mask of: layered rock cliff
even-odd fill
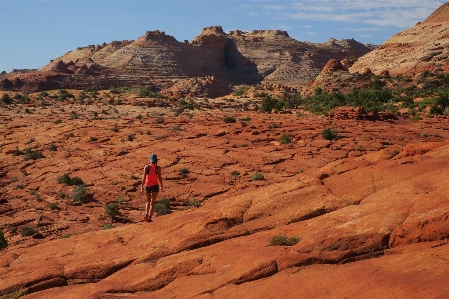
[[[213,77],[227,85],[275,83],[301,88],[318,75],[329,59],[339,60],[353,56],[359,57],[371,51],[371,48],[352,40],[337,41],[332,39],[328,42],[320,44],[300,42],[290,37],[287,32],[278,30],[255,30],[248,32],[236,30],[226,34],[220,26],[206,27],[200,35],[191,41],[178,42],[175,38],[160,31],[151,31],[133,41],[116,41],[79,48],[53,60],[38,71],[23,73],[19,72],[3,75],[0,80],[0,90],[24,90],[33,91],[60,88],[79,88],[92,87],[103,89],[112,86],[136,86],[145,87],[159,91],[173,86],[177,81],[197,77]],[[231,92],[230,88],[217,94],[208,94],[211,96]]]
[[[445,71],[449,71],[449,3],[446,3],[438,9],[424,21],[415,25],[414,27],[401,32],[395,35],[377,49],[359,59],[349,70],[352,72],[361,72],[367,68],[371,69],[376,75],[385,70],[389,70],[391,75],[399,75],[412,76],[420,73],[426,70],[432,71],[438,69]]]

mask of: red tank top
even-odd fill
[[[155,164],[151,163],[152,164],[148,165],[147,171],[148,171],[146,175],[145,184],[146,187],[150,187],[156,185],[158,185],[157,166]]]

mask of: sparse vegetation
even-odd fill
[[[106,215],[110,217],[111,219],[115,219],[115,217],[119,214],[120,210],[120,206],[118,202],[111,202],[113,203],[109,203],[104,206],[105,211]]]
[[[157,216],[160,216],[172,213],[170,200],[164,197],[163,197],[156,203],[154,208]]]
[[[297,237],[293,237],[289,238],[285,235],[278,235],[280,236],[275,236],[270,240],[269,244],[272,246],[292,246],[297,244],[300,240],[301,239]]]
[[[13,103],[13,99],[9,96],[10,95],[6,93],[2,95],[1,101],[6,104],[10,104]]]
[[[279,144],[290,144],[292,143],[292,139],[290,135],[286,134],[283,134],[280,139],[279,142]]]
[[[1,229],[0,231],[0,250],[1,250],[7,247],[8,245],[8,243],[5,237],[4,238],[4,233]]]
[[[333,128],[327,128],[322,131],[322,137],[327,140],[337,140],[339,138],[337,130]]]
[[[115,227],[113,224],[109,223],[105,224],[102,228],[102,230],[106,230],[111,229]]]
[[[52,151],[57,151],[57,145],[56,144],[52,142],[49,147],[49,150]]]
[[[235,180],[237,180],[240,176],[240,172],[238,171],[232,171],[231,174],[231,178]]]
[[[235,123],[236,121],[237,120],[233,117],[225,117],[224,120],[225,123]]]
[[[254,181],[260,180],[264,180],[264,176],[261,173],[257,172],[253,174],[251,178]]]
[[[180,178],[182,179],[187,178],[190,172],[188,168],[181,168],[179,171]]]
[[[58,177],[57,180],[57,182],[63,184],[71,186],[74,185],[80,185],[84,184],[83,180],[81,178],[77,177],[70,178],[70,177],[68,174],[64,173],[63,175]]]
[[[187,203],[189,207],[192,207],[197,208],[201,207],[201,202],[199,202],[199,201],[195,199],[191,199],[191,200],[187,202],[189,203]]]
[[[36,233],[36,229],[33,226],[29,225],[24,225],[21,229],[21,235],[25,237],[34,235]]]
[[[87,197],[87,187],[84,185],[76,185],[71,196],[71,199],[76,202],[86,202],[88,198]]]
[[[49,207],[50,210],[60,210],[60,208],[57,202],[51,202],[48,207]]]

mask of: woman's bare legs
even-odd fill
[[[149,195],[147,192],[147,203],[146,210],[148,214],[148,209],[147,207],[149,203],[150,203],[150,209],[148,219],[150,221],[154,212],[154,208],[158,194],[160,192],[151,192],[150,194],[151,204],[150,202],[148,198],[148,194]]]
[[[145,210],[145,217],[146,215],[148,219],[148,214],[150,206],[151,198],[151,194],[153,193],[149,192],[147,193],[145,193],[147,202],[146,201]]]

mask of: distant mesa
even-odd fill
[[[0,78],[2,89],[22,91],[34,91],[58,88],[84,88],[88,85],[98,89],[106,89],[112,86],[145,86],[149,84],[162,93],[177,94],[176,86],[183,86],[187,94],[201,96],[201,90],[205,89],[203,95],[218,96],[232,91],[222,87],[244,84],[278,84],[299,90],[317,76],[330,59],[342,60],[350,56],[360,57],[373,49],[354,40],[332,40],[326,43],[306,43],[292,39],[285,30],[253,30],[248,32],[237,30],[225,33],[221,26],[211,26],[203,29],[201,33],[190,42],[186,41],[180,42],[173,37],[160,30],[149,31],[135,40],[115,41],[79,47],[60,56],[38,70],[5,74]],[[205,85],[219,87],[217,92],[211,92],[211,88],[186,87],[189,78],[213,78],[213,82]],[[197,82],[210,82],[201,79]]]

